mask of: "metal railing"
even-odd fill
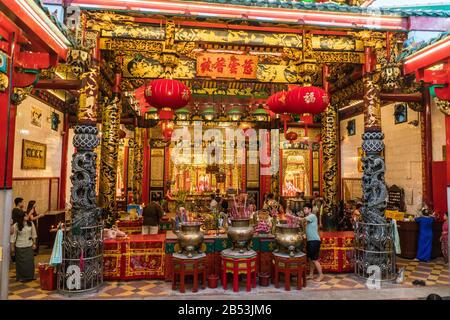
[[[103,224],[86,227],[82,227],[77,230],[72,230],[70,223],[65,226],[63,233],[62,258],[62,264],[59,266],[57,276],[57,288],[60,293],[69,295],[73,294],[86,293],[98,290],[103,283]]]
[[[357,222],[355,230],[355,275],[368,279],[374,276],[373,272],[374,268],[379,268],[380,274],[380,281],[391,281],[397,278],[396,267],[395,236],[394,235],[393,224],[388,223],[384,224],[377,224]]]

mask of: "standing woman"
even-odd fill
[[[16,223],[13,226],[13,233],[11,239],[11,249],[15,252],[16,262],[16,280],[23,282],[31,281],[35,279],[35,271],[34,254],[33,250],[35,250],[36,246],[37,233],[34,224],[28,219],[28,215],[22,213],[18,218]]]
[[[446,212],[444,216],[444,222],[442,228],[442,234],[440,239],[441,241],[441,248],[443,255],[445,263],[448,263],[448,212]]]
[[[35,226],[36,232],[37,233],[39,229],[38,227],[39,223],[39,219],[45,215],[43,214],[38,214],[36,210],[36,201],[34,200],[32,200],[28,202],[27,210],[26,213],[28,217],[28,220],[32,222]],[[36,238],[36,245],[35,254],[38,254],[39,250],[39,244]]]
[[[426,208],[421,212],[423,212],[423,216],[414,219],[419,224],[419,228],[418,247],[416,259],[420,261],[424,261],[427,262],[431,260],[432,244],[432,240],[433,236],[432,227],[434,220],[434,218],[429,216],[429,212]]]

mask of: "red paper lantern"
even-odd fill
[[[297,87],[287,93],[286,100],[286,106],[287,112],[295,114],[302,114],[306,113],[315,114],[319,114],[325,110],[329,103],[329,98],[327,93],[321,88],[316,87],[312,86],[308,86],[304,87]]]
[[[285,91],[281,91],[274,94],[268,98],[267,103],[267,104],[269,108],[272,112],[281,114],[284,113],[288,112],[287,108],[286,107],[286,98],[288,93]]]
[[[186,106],[191,96],[191,93],[188,87],[181,82],[176,80],[170,79],[158,79],[153,81],[146,87],[145,92],[145,98],[150,105],[154,107],[159,109],[168,108],[175,110]]]

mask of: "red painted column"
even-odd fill
[[[447,176],[447,200],[449,205],[450,203],[450,198],[449,200],[450,192],[449,194],[450,186],[450,116],[445,116],[445,120],[446,138],[446,156]]]
[[[15,35],[11,34],[10,51],[9,49],[10,56],[7,61],[7,75],[9,79],[9,85],[4,92],[0,92],[0,212],[2,212],[0,222],[0,244],[2,251],[0,258],[0,299],[5,301],[8,297],[10,250],[10,223],[12,206],[13,202],[12,187],[13,162],[16,112],[16,106],[12,103],[10,99],[12,92],[13,80],[12,73],[14,62],[14,55],[16,43]]]
[[[61,160],[60,183],[59,198],[58,205],[59,209],[65,209],[66,197],[67,175],[67,167],[69,139],[69,113],[66,112],[64,115],[63,124],[62,149]]]
[[[247,149],[245,146],[243,151],[245,156],[243,164],[241,166],[241,188],[244,193],[247,191],[247,165],[246,167],[247,160],[246,162],[247,154]]]
[[[8,92],[0,93],[0,137],[2,137],[0,140],[0,189],[12,189],[12,183],[13,159],[14,149],[15,125],[16,111],[16,106],[12,104],[8,98]]]
[[[423,124],[424,126],[423,131],[424,135],[423,146],[423,157],[422,161],[424,177],[423,186],[423,200],[429,208],[433,208],[432,169],[432,139],[431,106],[431,99],[429,89],[426,85],[423,94],[423,103],[424,109],[422,114],[423,118]]]
[[[149,133],[147,127],[144,131],[144,135],[143,156],[143,178],[142,197],[142,201],[145,205],[149,203],[149,195],[150,161],[150,148]]]
[[[260,200],[261,208],[264,202],[264,196],[266,193],[270,193],[271,189],[271,176],[269,175],[260,175]],[[270,131],[269,131],[266,136],[267,142],[268,155],[270,155],[271,145]],[[260,172],[265,168],[270,167],[270,165],[267,165],[260,163]]]
[[[124,141],[126,141],[124,147],[124,156],[123,158],[124,162],[123,167],[124,173],[123,171],[124,187],[125,199],[127,206],[128,204],[128,180],[129,160],[129,145],[127,140]]]

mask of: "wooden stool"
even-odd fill
[[[239,274],[246,274],[247,276],[246,290],[251,292],[251,287],[256,288],[257,260],[257,253],[253,250],[247,251],[243,253],[240,253],[231,249],[227,249],[221,252],[222,262],[222,282],[224,290],[228,289],[227,288],[227,273],[233,273],[233,291],[238,293],[239,289]]]
[[[185,276],[189,275],[193,275],[193,285],[192,292],[198,292],[198,281],[199,273],[203,273],[202,280],[202,289],[206,289],[206,269],[207,263],[206,254],[199,254],[189,258],[187,256],[175,253],[174,252],[172,259],[172,289],[176,291],[177,274],[180,279],[180,292],[183,293],[185,292]]]
[[[274,284],[276,288],[279,288],[279,273],[282,272],[284,273],[285,281],[285,290],[290,292],[290,278],[292,274],[297,274],[297,290],[301,290],[302,286],[306,288],[306,270],[307,258],[304,253],[298,253],[293,257],[289,256],[289,254],[275,252],[273,253],[274,273]]]

